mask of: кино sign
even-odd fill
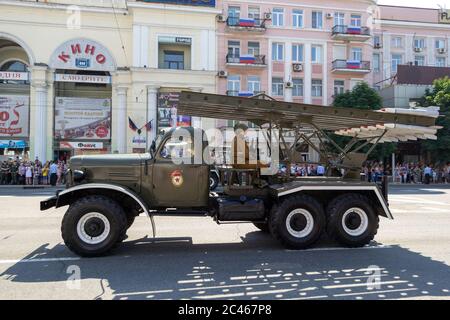
[[[49,64],[51,68],[56,69],[82,70],[109,71],[115,71],[115,63],[113,58],[108,49],[99,43],[95,41],[84,39],[75,39],[66,42],[58,47],[54,52],[52,56]]]

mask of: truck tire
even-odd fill
[[[261,231],[267,233],[271,232],[270,231],[268,223],[261,222],[263,223],[253,223],[253,225]]]
[[[78,200],[70,206],[63,219],[61,230],[63,239],[67,247],[76,254],[85,257],[94,257],[104,255],[110,251],[119,240],[127,223],[126,215],[122,207],[116,202],[107,197],[101,196],[88,196]]]
[[[361,247],[370,243],[374,238],[377,233],[379,226],[379,218],[374,209],[371,201],[365,196],[358,194],[346,194],[338,197],[331,201],[327,209],[328,220],[327,223],[327,233],[330,238],[334,239],[344,246],[353,247]]]
[[[273,207],[270,215],[269,224],[270,230],[275,239],[281,242],[286,247],[290,249],[304,249],[314,244],[320,237],[325,226],[326,221],[324,212],[319,202],[312,197],[307,195],[296,195],[285,198],[280,204]]]

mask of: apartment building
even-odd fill
[[[373,83],[376,88],[381,89],[395,82],[395,77],[398,65],[406,64],[417,66],[446,67],[450,66],[450,21],[447,19],[441,19],[441,16],[450,16],[446,12],[436,9],[415,8],[409,7],[379,6],[374,20],[373,55]]]
[[[223,94],[247,96],[262,92],[280,100],[327,105],[331,104],[334,95],[350,89],[359,82],[364,81],[372,83],[372,57],[373,50],[372,41],[373,31],[372,12],[375,8],[375,2],[366,0],[356,1],[313,1],[309,0],[301,1],[288,0],[284,1],[263,0],[259,1],[250,0],[246,1],[220,0],[217,7],[223,11],[218,18],[218,65],[219,71],[218,92]]]

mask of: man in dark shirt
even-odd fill
[[[10,168],[11,180],[11,184],[13,185],[17,185],[18,179],[18,165],[16,161],[12,162]]]

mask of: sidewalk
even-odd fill
[[[0,189],[9,189],[13,188],[14,189],[65,189],[65,185],[52,186],[50,185],[0,185]]]

